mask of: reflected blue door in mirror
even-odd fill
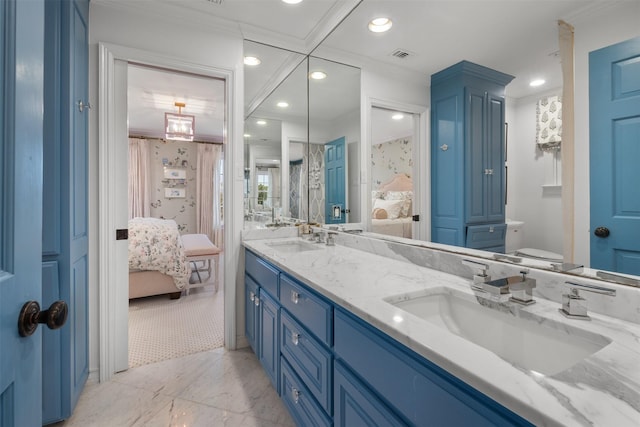
[[[636,275],[640,274],[640,182],[640,93],[640,37],[589,53],[590,136],[590,203],[591,207],[590,226],[591,237],[590,246],[592,268],[607,270]]]
[[[346,175],[345,170],[346,161],[345,148],[346,150],[345,138],[342,137],[325,144],[325,223],[328,224],[346,223],[346,184],[345,179]]]

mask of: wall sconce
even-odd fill
[[[195,122],[195,116],[191,115],[183,115],[181,110],[185,107],[186,103],[176,102],[174,104],[178,109],[178,113],[165,113],[165,139],[169,140],[188,141],[190,142],[194,140]]]

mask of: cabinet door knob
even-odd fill
[[[299,293],[295,291],[291,291],[291,300],[294,304],[298,304],[299,302]]]
[[[252,291],[250,291],[249,296],[250,301],[255,301],[255,293]]]
[[[293,386],[291,390],[293,399],[296,404],[298,403],[300,395],[300,391],[296,388],[294,387]]]
[[[448,145],[446,144],[444,144],[440,146],[440,149],[443,151],[447,151],[448,149]]]
[[[260,305],[260,301],[259,297],[256,296],[254,302],[255,306],[259,306]]]
[[[298,345],[299,341],[300,334],[295,332],[292,332],[291,337],[293,343],[296,347]]]

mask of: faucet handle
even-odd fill
[[[568,293],[562,293],[562,307],[558,310],[567,317],[575,319],[590,320],[590,318],[587,313],[587,301],[580,294],[580,290],[583,290],[587,292],[596,293],[609,296],[616,296],[616,291],[615,289],[593,285],[566,281],[565,283],[568,287]]]
[[[473,260],[463,259],[462,264],[469,267],[473,270],[473,283],[472,288],[479,290],[483,290],[481,284],[484,283],[489,282],[491,279],[490,275],[488,275],[489,266],[487,264],[479,262]]]

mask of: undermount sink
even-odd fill
[[[546,375],[552,375],[563,371],[608,345],[612,341],[604,336],[535,315],[507,305],[503,305],[456,290],[443,287],[407,294],[398,295],[384,299],[393,305],[490,351],[507,361],[521,368]]]
[[[308,242],[301,240],[291,240],[287,241],[274,241],[265,244],[277,251],[282,252],[290,253],[317,250],[321,249],[323,247],[319,245],[321,244]]]

